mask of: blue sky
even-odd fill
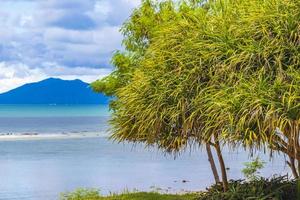
[[[109,62],[113,51],[117,49],[121,49],[121,43],[122,37],[119,31],[121,24],[127,19],[134,8],[139,5],[140,0],[0,0],[0,92],[3,92],[21,85],[25,83],[38,81],[48,77],[57,77],[65,79],[73,79],[78,78],[90,82],[106,75],[110,73],[111,69]]]

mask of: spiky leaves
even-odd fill
[[[190,144],[212,143],[216,144],[220,142],[235,145],[242,144],[247,147],[254,148],[264,147],[267,143],[271,149],[282,151],[296,161],[299,156],[299,110],[300,20],[300,2],[296,0],[219,0],[191,4],[184,1],[156,3],[145,1],[140,9],[135,11],[132,20],[125,24],[125,36],[126,58],[130,58],[130,64],[126,66],[123,73],[121,64],[116,63],[116,70],[112,76],[117,75],[116,80],[121,79],[122,84],[115,87],[112,94],[117,97],[115,101],[115,109],[112,120],[113,138],[119,141],[127,140],[131,141],[157,145],[163,149],[172,152],[178,152]],[[115,60],[120,57],[114,56]]]

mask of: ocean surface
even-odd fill
[[[108,127],[106,122],[109,118],[109,111],[107,106],[103,105],[0,105],[0,134],[65,134],[94,132],[105,134],[107,134]]]
[[[35,106],[29,105],[0,105],[0,200],[57,200],[61,192],[73,191],[77,188],[97,188],[104,194],[112,192],[132,191],[137,190],[143,191],[160,190],[164,192],[171,192],[192,191],[205,189],[213,180],[205,152],[200,148],[188,150],[177,157],[166,155],[154,148],[146,148],[142,145],[119,144],[107,139],[109,127],[107,121],[110,115],[107,106],[83,105],[72,106],[42,105]],[[241,170],[249,159],[248,153],[242,150],[234,151],[224,148],[224,156],[229,168],[229,178],[243,178]],[[275,155],[274,159],[269,162],[268,154],[260,153],[260,157],[267,162],[265,168],[261,170],[261,175],[268,177],[275,173],[280,174],[288,173],[288,167],[284,165],[284,158],[279,155]],[[9,136],[30,135],[40,135],[39,139],[1,140],[1,136],[5,137]],[[47,138],[43,139],[43,135],[52,135],[81,135],[77,138]],[[90,134],[98,135],[93,137],[86,137]]]

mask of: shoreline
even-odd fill
[[[68,134],[61,133],[61,134],[56,133],[50,134],[40,134],[34,133],[26,134],[28,133],[24,134],[0,134],[0,142],[3,141],[17,141],[36,140],[51,140],[70,139],[74,139],[89,138],[108,137],[108,134],[94,133],[88,133]]]

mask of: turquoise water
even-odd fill
[[[108,106],[102,105],[0,105],[0,134],[64,134],[87,133],[93,133],[106,134],[108,129],[107,122],[110,114],[109,111]]]
[[[109,116],[109,110],[107,105],[1,105],[0,103],[0,117],[56,117],[90,117]]]
[[[148,191],[154,188],[161,188],[166,192],[179,192],[183,190],[191,191],[204,189],[213,182],[212,176],[205,152],[200,149],[194,149],[184,152],[176,158],[166,155],[155,148],[146,148],[142,145],[122,144],[115,143],[107,139],[109,112],[106,106],[89,106],[85,105],[77,106],[32,106],[28,105],[20,106],[0,106],[0,133],[21,134],[27,133],[48,134],[59,134],[70,133],[74,134],[85,133],[101,133],[102,137],[93,138],[83,137],[75,139],[48,139],[36,140],[0,141],[0,200],[57,200],[61,192],[71,191],[81,187],[95,188],[100,189],[103,194],[111,192],[121,192],[127,189]],[[241,171],[244,162],[249,160],[248,153],[241,151],[230,151],[224,147],[224,155],[226,163],[229,164],[229,178],[243,178]],[[284,157],[277,156],[274,160],[266,165],[261,174],[268,177],[275,173],[284,174],[289,171],[284,164]],[[268,155],[261,153],[261,158],[268,162]]]

